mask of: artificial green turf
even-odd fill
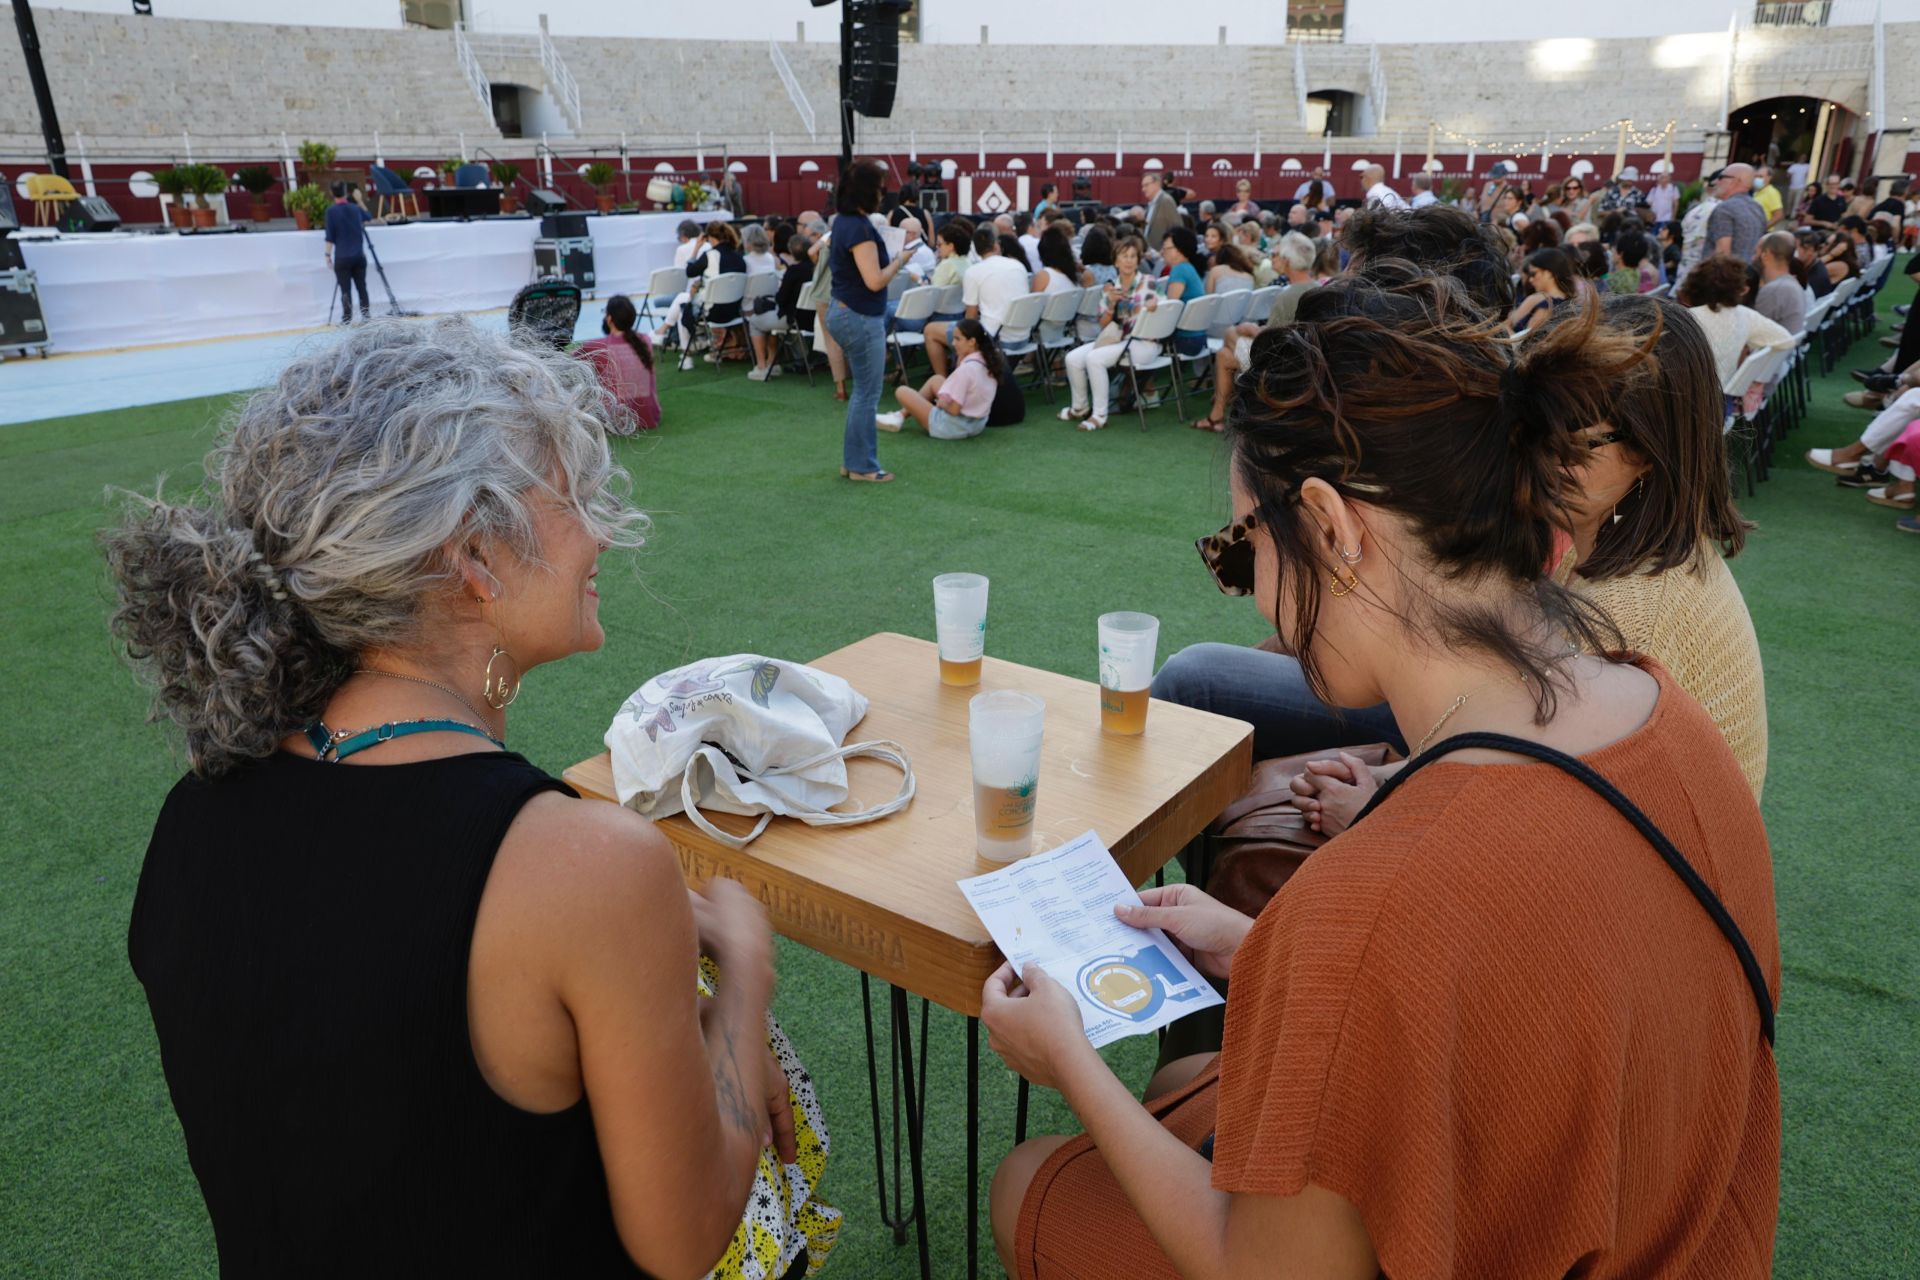
[[[1227,504],[1217,443],[1158,411],[1145,435],[1125,416],[1094,436],[1066,428],[1036,397],[1030,423],[960,444],[882,436],[882,458],[901,478],[887,487],[838,480],[840,406],[801,378],[758,384],[705,367],[664,375],[665,431],[619,447],[657,526],[633,573],[601,573],[606,649],[533,674],[512,718],[513,745],[554,772],[594,750],[613,708],[650,673],[704,654],[756,650],[805,660],[881,629],[931,636],[929,577],[961,567],[993,577],[990,648],[998,656],[1085,677],[1098,612],[1143,607],[1163,618],[1162,652],[1205,638],[1251,643],[1263,630],[1250,604],[1221,597],[1198,564],[1190,539],[1221,524]],[[145,699],[116,659],[103,625],[107,595],[92,535],[110,516],[106,485],[191,484],[226,396],[0,429],[0,634],[6,638],[0,733],[7,783],[0,828],[0,1275],[181,1276],[214,1271],[213,1241],[166,1091],[144,1002],[125,960],[124,932],[146,834],[179,764],[160,731],[141,724]],[[1784,1276],[1890,1276],[1920,1273],[1914,1187],[1920,1185],[1920,935],[1914,928],[1920,881],[1906,800],[1915,765],[1908,727],[1920,539],[1893,531],[1894,516],[1796,460],[1804,447],[1850,441],[1866,418],[1837,402],[1848,381],[1817,380],[1817,410],[1746,510],[1761,526],[1736,566],[1760,636],[1768,676],[1771,758],[1765,809],[1774,847],[1785,974],[1779,1038],[1786,1136],[1777,1272]],[[897,1250],[877,1216],[858,981],[852,971],[783,942],[777,1010],[819,1081],[835,1144],[826,1187],[848,1218],[829,1276],[910,1275],[913,1245]],[[932,1028],[928,1181],[936,1276],[962,1275],[964,1024],[936,1010]],[[984,1052],[983,1181],[1011,1139],[1013,1082]],[[1150,1070],[1151,1042],[1135,1038],[1110,1055],[1136,1087]],[[1071,1126],[1056,1096],[1035,1092],[1033,1133]],[[1884,351],[1861,343],[1854,360],[1877,363]],[[1911,295],[1901,279],[1884,300]]]

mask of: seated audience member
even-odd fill
[[[1568,251],[1570,260],[1575,258],[1574,250],[1578,249],[1581,245],[1599,240],[1599,229],[1590,222],[1578,222],[1566,229],[1562,241],[1562,247]]]
[[[1538,249],[1558,247],[1562,239],[1562,233],[1557,223],[1549,217],[1530,221],[1519,237],[1518,245],[1523,257]]]
[[[1253,199],[1251,181],[1243,178],[1236,182],[1236,201],[1229,207],[1229,212],[1247,217],[1257,218],[1261,212],[1260,206]]]
[[[1862,266],[1854,240],[1843,230],[1830,235],[1821,248],[1820,259],[1825,268],[1825,273],[1832,285],[1837,285],[1852,277],[1860,275]]]
[[[996,1170],[991,1198],[996,1244],[1009,1274],[1046,1277],[1568,1275],[1604,1259],[1663,1260],[1681,1238],[1728,1276],[1764,1272],[1772,1255],[1779,1194],[1780,1094],[1770,1041],[1780,962],[1766,829],[1735,757],[1698,703],[1654,660],[1623,653],[1603,615],[1543,577],[1577,446],[1558,422],[1598,422],[1612,385],[1640,354],[1631,338],[1564,322],[1515,351],[1438,280],[1388,292],[1356,279],[1310,294],[1293,325],[1261,336],[1229,421],[1234,517],[1209,562],[1228,591],[1249,594],[1328,700],[1351,707],[1386,701],[1408,738],[1434,749],[1381,797],[1375,812],[1304,866],[1256,921],[1185,885],[1148,890],[1122,921],[1165,928],[1210,976],[1233,975],[1222,1053],[1169,1065],[1138,1105],[1087,1039],[1074,999],[1053,974],[1003,965],[982,988],[990,1045],[1026,1080],[1058,1091],[1087,1131],[1022,1143]],[[1673,835],[1722,906],[1719,919],[1602,793],[1518,750],[1535,745],[1586,759],[1657,832]],[[1475,751],[1451,746],[1469,732],[1507,736]]]
[[[1474,304],[1494,320],[1504,317],[1514,306],[1513,286],[1499,234],[1460,209],[1438,206],[1419,211],[1368,211],[1349,224],[1344,243],[1350,252],[1349,271],[1365,275],[1371,263],[1395,260],[1412,263],[1433,274],[1447,275],[1460,282]]]
[[[1723,385],[1730,381],[1749,352],[1762,348],[1785,349],[1796,345],[1796,336],[1760,313],[1740,303],[1748,284],[1744,262],[1717,254],[1701,263],[1683,279],[1677,298],[1690,311],[1708,338]]]
[[[1295,202],[1288,207],[1286,219],[1286,224],[1289,230],[1306,233],[1309,229],[1309,211],[1306,205],[1300,202]]]
[[[1219,432],[1234,379],[1247,364],[1252,340],[1263,328],[1290,323],[1303,293],[1316,285],[1311,270],[1315,255],[1314,243],[1298,233],[1289,233],[1276,244],[1273,258],[1283,272],[1284,285],[1264,321],[1249,319],[1234,326],[1215,357],[1215,384],[1212,404],[1208,415],[1192,424],[1195,429]]]
[[[1022,212],[1013,216],[1014,229],[1013,233],[1032,272],[1038,272],[1041,268],[1038,251],[1039,245],[1039,228],[1035,225],[1035,221],[1028,213]]]
[[[1754,309],[1790,334],[1799,334],[1804,330],[1808,295],[1793,273],[1796,240],[1790,232],[1774,231],[1761,239],[1757,260],[1761,276],[1761,284],[1754,301]]]
[[[1222,242],[1213,255],[1205,276],[1205,293],[1216,293],[1239,289],[1252,289],[1255,285],[1254,263],[1245,250],[1230,239]]]
[[[225,1264],[262,1275],[357,1275],[396,1267],[418,1275],[699,1275],[803,1212],[794,1182],[795,1125],[812,1107],[804,1075],[769,1051],[774,949],[762,906],[724,877],[690,892],[669,843],[648,820],[618,805],[583,800],[505,746],[522,673],[603,646],[594,577],[601,552],[641,546],[647,519],[624,500],[626,477],[608,449],[605,396],[586,364],[448,318],[375,323],[297,358],[222,430],[207,469],[218,506],[142,500],[104,543],[118,598],[113,630],[156,693],[153,713],[178,727],[192,771],[166,797],[145,856],[126,946],[148,1001],[168,1084]],[[702,952],[719,964],[717,994],[696,994]]]
[[[700,225],[690,219],[683,219],[676,228],[678,240],[673,256],[673,266],[684,270],[695,255],[706,248],[706,241]],[[651,336],[656,343],[667,337],[678,338],[681,316],[691,297],[691,290],[682,290],[672,299],[659,326],[654,329]]]
[[[570,354],[591,364],[610,397],[632,418],[631,424],[617,419],[609,425],[618,434],[631,434],[634,429],[655,430],[661,423],[661,408],[656,395],[654,360],[651,339],[636,331],[637,310],[628,295],[617,294],[607,300],[601,325],[603,336],[580,345]]]
[[[1314,272],[1317,283],[1325,283],[1339,276],[1344,269],[1340,241],[1329,234],[1317,242]]]
[[[689,309],[701,314],[710,323],[731,321],[740,318],[741,303],[716,304],[708,314],[701,307],[699,299],[703,285],[723,274],[745,273],[746,266],[737,232],[729,222],[716,221],[708,224],[704,233],[706,246],[690,259],[686,268],[689,279]],[[679,368],[685,371],[692,369],[691,337],[687,314],[683,312],[678,335],[682,354]],[[721,331],[721,348],[707,351],[705,359],[710,363],[719,363],[727,355],[727,348],[734,340],[729,329]]]
[[[772,244],[766,228],[758,223],[746,227],[740,234],[744,270],[749,277],[761,274],[778,275],[781,266],[771,250]]]
[[[1583,178],[1577,176],[1566,179],[1562,185],[1563,199],[1560,209],[1566,213],[1571,221],[1576,224],[1590,221],[1598,213],[1599,193],[1588,194]]]
[[[1867,489],[1871,500],[1885,500],[1884,505],[1913,506],[1915,456],[1911,439],[1896,456],[1892,448],[1908,435],[1915,421],[1920,418],[1920,364],[1900,374],[1878,374],[1880,409],[1856,442],[1837,448],[1814,448],[1805,453],[1807,461],[1816,468],[1837,475],[1844,486]]]
[[[1080,246],[1080,260],[1082,267],[1082,277],[1088,287],[1103,287],[1114,282],[1118,274],[1114,259],[1114,243],[1111,233],[1104,227],[1097,225],[1089,228]]]
[[[936,249],[937,260],[928,283],[944,288],[961,284],[972,260],[973,224],[965,218],[955,217],[943,225],[937,237]],[[951,315],[937,310],[931,319],[949,322],[961,318],[964,313],[956,310]]]
[[[1072,402],[1058,413],[1061,421],[1079,422],[1082,431],[1100,430],[1107,422],[1111,372],[1125,355],[1135,364],[1150,361],[1160,354],[1160,344],[1128,337],[1141,314],[1157,307],[1159,300],[1151,279],[1141,265],[1146,245],[1137,236],[1123,236],[1114,246],[1116,279],[1104,287],[1104,304],[1099,320],[1102,336],[1069,350],[1065,362]]]
[[[1161,257],[1167,268],[1167,299],[1191,302],[1206,294],[1207,287],[1192,263],[1198,252],[1198,242],[1193,232],[1186,227],[1175,227],[1161,244]],[[1203,330],[1175,329],[1171,344],[1176,355],[1184,357],[1196,355],[1207,348],[1207,333]]]
[[[965,316],[979,319],[990,337],[997,334],[1008,307],[1014,299],[1030,291],[1029,277],[1017,242],[999,237],[990,223],[976,228],[974,245],[979,261],[968,268],[962,281]],[[955,322],[931,320],[923,330],[929,362],[935,374],[947,374],[951,332]],[[1010,243],[1012,252],[1004,250]]]
[[[1795,258],[1800,267],[1807,291],[1815,302],[1832,291],[1835,282],[1826,262],[1824,232],[1804,229],[1796,234]]]
[[[1018,237],[1008,234],[1002,234],[999,238],[1001,254],[1010,261],[1018,264],[1031,275],[1030,261]]]
[[[1039,239],[1037,255],[1041,267],[1033,274],[1030,287],[1032,292],[1051,295],[1083,287],[1081,282],[1082,272],[1074,253],[1071,236],[1064,226],[1049,226]]]
[[[933,439],[954,440],[978,436],[986,427],[998,386],[1011,376],[1004,356],[978,319],[966,318],[955,324],[952,337],[957,363],[950,378],[935,374],[917,391],[902,385],[894,391],[901,410],[877,416],[875,425],[882,430],[899,432],[909,416]]]
[[[812,281],[817,266],[808,259],[809,243],[804,233],[796,232],[788,242],[788,254],[793,262],[783,270],[780,288],[776,296],[776,311],[788,327],[803,332],[813,327],[812,313],[803,316],[799,305],[801,294]]]
[[[1679,223],[1672,221],[1663,221],[1656,226],[1655,235],[1664,276],[1669,283],[1678,275],[1682,248]]]
[[[1603,215],[1610,212],[1635,213],[1648,208],[1648,202],[1644,193],[1639,190],[1636,178],[1623,174],[1615,177],[1601,196],[1597,210]]]
[[[1595,292],[1606,292],[1606,278],[1611,268],[1611,259],[1606,247],[1598,238],[1581,240],[1572,246],[1571,256],[1575,266],[1577,277],[1584,287]]]
[[[920,222],[911,218],[899,224],[904,230],[903,254],[909,260],[902,270],[916,286],[927,283],[938,261],[937,251],[923,239]]]
[[[1409,201],[1409,207],[1416,210],[1435,204],[1438,200],[1432,189],[1432,175],[1424,170],[1415,173],[1410,180],[1410,186],[1413,193]]]
[[[1263,237],[1258,223],[1250,221],[1242,223],[1233,230],[1232,241],[1249,263],[1252,271],[1253,287],[1262,288],[1274,282],[1278,274],[1277,269],[1272,265],[1262,247]]]
[[[1516,335],[1527,332],[1533,326],[1544,323],[1554,310],[1567,304],[1578,295],[1574,263],[1562,249],[1546,248],[1528,254],[1523,267],[1523,281],[1533,292],[1515,306],[1508,318],[1508,328]]]
[[[1613,252],[1622,272],[1631,273],[1630,279],[1623,275],[1617,285],[1610,285],[1611,291],[1621,293],[1645,293],[1657,288],[1661,281],[1659,269],[1655,263],[1651,243],[1636,223],[1633,229],[1624,230],[1615,242]]]
[[[1825,180],[1822,191],[1808,202],[1808,226],[1818,228],[1835,228],[1846,212],[1847,201],[1842,192],[1842,175],[1830,174]]]

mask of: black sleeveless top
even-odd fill
[[[521,1111],[492,1092],[472,1055],[467,1018],[468,957],[478,908],[500,840],[524,802],[542,791],[568,789],[514,753],[481,753],[392,766],[322,764],[283,752],[212,782],[188,776],[173,788],[157,822],[141,875],[128,939],[131,964],[147,992],[168,1085],[213,1224],[223,1276],[640,1276],[617,1237],[587,1100],[550,1116]]]

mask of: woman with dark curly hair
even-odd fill
[[[1676,299],[1688,308],[1708,338],[1723,385],[1732,378],[1747,355],[1755,349],[1791,349],[1798,337],[1742,302],[1749,290],[1747,264],[1727,255],[1713,255],[1695,266],[1681,282]]]
[[[638,548],[647,526],[607,445],[609,401],[588,365],[446,320],[377,322],[293,363],[222,432],[206,465],[210,495],[204,502],[143,501],[104,541],[118,596],[112,627],[155,690],[154,714],[181,732],[192,771],[166,797],[141,872],[127,948],[149,1003],[169,1088],[226,1271],[257,1275],[703,1275],[746,1230],[750,1247],[770,1229],[764,1210],[742,1221],[763,1179],[807,1205],[783,1161],[817,1176],[820,1151],[795,1146],[812,1107],[768,1045],[773,946],[760,903],[726,879],[689,893],[668,840],[631,809],[582,799],[508,748],[508,710],[532,668],[602,647],[597,560],[608,548]],[[721,965],[717,995],[697,995],[703,951]],[[786,1234],[776,1276],[812,1243]]]

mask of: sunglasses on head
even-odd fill
[[[1215,533],[1196,539],[1196,549],[1222,593],[1231,596],[1246,596],[1254,593],[1254,550],[1247,534],[1258,524],[1257,516],[1250,516],[1233,522]]]

